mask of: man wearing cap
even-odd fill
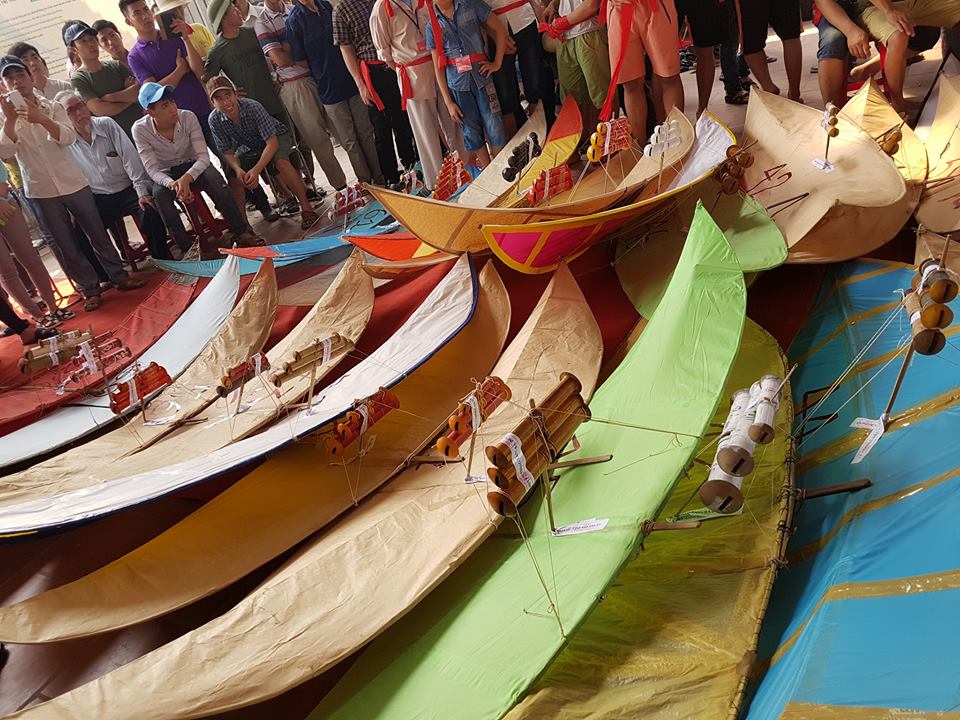
[[[407,113],[423,169],[424,181],[428,189],[432,189],[441,166],[443,157],[442,136],[448,148],[456,149],[465,157],[460,131],[447,112],[439,107],[435,65],[426,46],[425,30],[430,21],[430,15],[425,3],[418,2],[409,4],[404,0],[376,0],[373,6],[370,21],[371,37],[379,55],[389,67],[396,71],[403,109]]]
[[[342,54],[333,42],[332,8],[326,0],[298,0],[288,16],[286,24],[286,34],[291,50],[291,58],[300,66],[309,68],[317,87],[319,97],[359,180],[379,184],[384,184],[376,146],[375,136],[367,108],[359,93],[357,86],[345,65]]]
[[[266,111],[262,105],[253,99],[237,97],[235,87],[229,78],[221,75],[210,78],[206,88],[215,107],[210,116],[209,122],[218,147],[245,188],[257,185],[260,174],[269,167],[277,174],[296,198],[300,206],[303,230],[309,230],[319,219],[309,202],[303,180],[290,162],[292,139],[286,127]],[[242,194],[237,201],[242,202]]]
[[[18,42],[9,49],[8,54],[18,57],[23,63],[31,74],[36,92],[43,97],[49,100],[53,100],[57,94],[65,90],[71,90],[70,82],[49,77],[48,65],[35,46],[25,42]]]
[[[134,122],[143,115],[137,100],[139,85],[128,67],[114,60],[101,61],[96,31],[84,22],[76,21],[64,30],[64,43],[75,51],[80,62],[80,66],[71,77],[72,86],[94,115],[101,117],[112,117],[125,133],[129,136]]]
[[[368,107],[368,111],[374,130],[378,159],[386,181],[391,184],[398,182],[397,153],[394,149],[394,140],[402,163],[407,169],[416,163],[416,151],[409,121],[401,106],[401,94],[396,82],[396,73],[379,58],[371,36],[370,21],[374,0],[339,0],[332,11],[333,43],[340,48],[344,61],[358,88],[361,98]]]
[[[73,240],[72,216],[87,236],[98,260],[112,282],[122,292],[144,286],[144,281],[127,277],[120,259],[104,231],[89,184],[68,149],[76,138],[62,105],[35,94],[30,74],[25,65],[15,56],[6,56],[0,62],[0,76],[10,93],[0,100],[5,121],[0,136],[0,157],[16,156],[22,170],[26,189],[59,249],[67,265],[64,269],[78,284],[86,299],[85,309],[93,311],[100,306],[100,284],[93,268],[83,255]]]
[[[346,186],[346,178],[342,168],[334,153],[330,130],[331,125],[317,93],[317,88],[308,69],[295,63],[291,57],[289,45],[286,40],[286,19],[290,10],[283,0],[266,0],[263,11],[255,25],[255,31],[263,52],[272,64],[279,83],[279,97],[295,125],[298,135],[312,150],[332,187],[339,190]]]
[[[141,87],[139,101],[147,114],[134,125],[133,136],[147,172],[153,182],[152,193],[159,212],[176,243],[182,248],[190,245],[175,201],[191,202],[195,191],[205,191],[226,220],[233,236],[231,241],[243,246],[263,245],[263,241],[252,232],[220,173],[212,166],[199,121],[191,111],[178,109],[173,97],[173,88],[150,82]],[[204,254],[212,253],[213,248],[205,248]]]
[[[87,106],[75,92],[64,92],[56,98],[64,107],[77,136],[76,140],[69,148],[90,183],[99,215],[106,230],[113,231],[116,223],[129,213],[136,216],[144,233],[151,256],[160,259],[171,259],[167,246],[167,232],[162,220],[153,205],[152,182],[147,175],[137,150],[130,139],[112,118],[92,116]]]

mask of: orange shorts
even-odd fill
[[[615,68],[623,47],[623,20],[632,12],[632,20],[627,39],[623,61],[617,83],[623,83],[644,77],[645,73],[644,56],[649,55],[654,73],[662,78],[678,75],[680,71],[679,50],[679,37],[674,0],[655,0],[658,7],[655,12],[651,11],[649,0],[633,0],[632,5],[615,6],[613,0],[607,0],[607,15],[608,35],[611,69]]]

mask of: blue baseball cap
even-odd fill
[[[153,104],[163,99],[169,98],[172,94],[174,90],[173,86],[160,84],[155,82],[149,82],[142,85],[139,92],[138,97],[139,103],[143,109],[147,109]]]
[[[87,23],[80,21],[76,21],[67,25],[63,30],[62,36],[65,45],[69,47],[73,45],[76,40],[85,35],[89,35],[96,37],[97,33]]]

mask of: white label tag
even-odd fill
[[[470,393],[465,400],[466,404],[470,407],[471,415],[472,428],[475,432],[482,422],[479,404],[475,393]]]
[[[49,339],[49,355],[52,365],[56,366],[60,364],[58,354],[58,336],[54,336]]]
[[[357,410],[361,416],[361,425],[359,433],[361,436],[365,434],[368,428],[368,422],[369,418],[368,413],[368,409],[366,404],[361,404],[357,409]]]
[[[815,159],[811,161],[812,165],[825,172],[831,172],[835,166],[831,163],[823,159]]]
[[[590,533],[604,529],[608,525],[609,519],[607,518],[602,519],[593,518],[566,525],[556,529],[553,534],[556,536],[563,536]]]
[[[262,369],[262,358],[259,352],[253,356],[255,376],[260,376]]]
[[[84,360],[85,366],[89,369],[91,373],[96,373],[98,370],[98,366],[96,360],[89,342],[80,343],[79,351]]]
[[[129,392],[130,401],[129,406],[132,407],[138,402],[139,398],[136,385],[135,377],[127,381],[127,384]]]
[[[520,439],[514,433],[509,433],[503,438],[502,442],[510,449],[515,470],[518,478],[527,490],[531,488],[535,481],[535,479],[526,467],[525,460]]]
[[[322,349],[323,351],[321,364],[325,365],[329,363],[331,355],[332,349],[332,342],[330,338],[324,338],[321,343]]]
[[[859,464],[874,447],[885,432],[884,424],[882,420],[875,420],[867,418],[856,418],[851,425],[852,428],[865,429],[870,431],[851,462],[851,464]]]
[[[471,474],[471,475],[466,476],[464,482],[468,484],[482,483],[487,481],[487,478],[484,476]]]

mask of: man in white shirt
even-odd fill
[[[143,231],[151,256],[160,259],[172,259],[167,246],[167,232],[162,220],[153,205],[152,183],[132,142],[112,118],[94,117],[77,93],[67,92],[57,96],[77,134],[77,139],[69,148],[90,183],[100,217],[106,230],[113,233],[117,222],[127,215],[135,215]]]
[[[25,188],[59,248],[61,256],[68,266],[63,269],[78,283],[85,298],[85,310],[92,311],[100,307],[100,285],[93,267],[83,256],[73,239],[72,217],[87,236],[98,260],[112,282],[121,292],[145,286],[143,280],[129,278],[101,223],[89,183],[68,149],[77,137],[62,106],[35,93],[30,72],[17,56],[6,56],[0,62],[0,77],[9,92],[0,102],[4,117],[3,131],[0,135],[0,157],[16,156],[22,171]]]
[[[211,163],[206,143],[197,117],[190,111],[178,109],[172,98],[173,88],[149,81],[140,88],[139,102],[147,114],[133,125],[133,137],[147,173],[153,182],[152,192],[157,208],[176,243],[181,247],[188,247],[190,243],[175,202],[191,203],[195,192],[205,191],[227,222],[233,237],[228,241],[244,247],[263,245],[264,241],[254,234],[228,188],[223,177]],[[202,254],[218,257],[214,248],[201,248]]]
[[[57,94],[66,90],[70,90],[72,86],[70,82],[49,77],[49,70],[45,60],[33,45],[20,41],[11,47],[7,54],[17,56],[26,67],[32,76],[34,89],[41,96],[49,100],[53,100]]]

